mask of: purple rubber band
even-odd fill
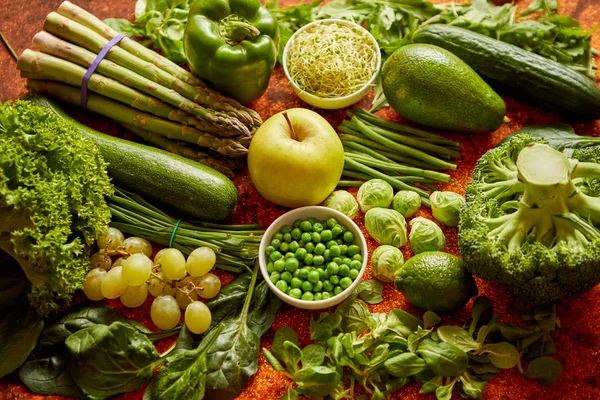
[[[121,41],[127,35],[119,34],[109,41],[101,50],[86,72],[82,80],[81,87],[81,106],[85,109],[87,106],[87,88],[89,80],[102,60],[104,59],[110,49]]]

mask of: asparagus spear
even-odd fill
[[[135,41],[128,38],[123,38],[119,45],[129,53],[156,66],[176,78],[196,88],[197,96],[191,99],[201,105],[225,112],[237,118],[249,126],[260,126],[263,122],[256,111],[245,107],[233,99],[224,96],[208,87],[205,83],[186,70],[166,58],[147,48]],[[83,9],[65,0],[58,8],[58,13],[72,20],[77,22],[109,40],[115,37],[118,33],[95,16]]]
[[[197,161],[222,173],[232,180],[235,176],[232,170],[224,163],[200,151],[195,150],[186,145],[168,139],[161,135],[154,133],[129,125],[122,125],[127,129],[134,133],[146,141],[165,150]]]
[[[175,118],[159,114],[156,115],[193,126],[201,130],[222,136],[235,136],[238,132],[229,130],[224,130],[219,126],[212,124],[208,121],[195,118],[184,111],[197,106],[194,102],[182,96],[177,92],[156,83],[109,60],[102,60],[90,80],[89,89],[122,102],[127,102],[123,96],[113,97],[103,91],[104,87],[109,84],[105,82],[95,86],[97,90],[92,87],[94,81],[101,80],[102,75],[115,80],[126,86],[129,86],[180,109]],[[44,75],[27,76],[31,78],[42,79],[61,80],[65,73],[69,73],[74,81],[80,81],[79,72],[85,72],[95,59],[97,55],[85,49],[62,40],[47,32],[43,31],[36,34],[33,39],[33,44],[44,53],[57,57],[61,62],[54,60],[54,76],[50,76],[50,72],[44,67],[34,69]],[[80,65],[86,69],[75,68],[72,63]],[[81,84],[70,81],[66,83],[77,86]],[[153,99],[151,103],[162,104]],[[120,93],[127,90],[119,88]],[[74,76],[77,70],[77,77]]]
[[[118,46],[114,46],[108,53],[106,58],[125,68],[135,72],[161,85],[175,90],[189,99],[193,99],[198,92],[191,86],[151,64],[132,55]],[[43,29],[70,42],[83,47],[97,54],[107,44],[108,40],[87,28],[53,11],[46,18]],[[250,129],[237,119],[224,113],[205,108],[193,102],[195,106],[184,110],[196,116],[210,121],[226,129],[230,129],[241,135],[250,135]]]
[[[89,93],[87,108],[93,111],[124,124],[132,125],[170,138],[212,149],[222,154],[232,157],[240,157],[246,155],[248,150],[238,142],[231,139],[220,139],[192,128],[159,118],[153,115],[144,113],[123,104],[93,93]],[[71,86],[50,81],[27,79],[27,88],[61,99],[69,104],[80,105],[80,90]]]

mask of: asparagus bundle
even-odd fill
[[[412,190],[422,197],[423,204],[429,205],[429,190],[435,190],[434,182],[450,182],[450,175],[438,171],[444,169],[457,169],[454,160],[459,156],[460,144],[422,130],[384,120],[365,110],[358,108],[352,112],[348,112],[349,120],[343,121],[339,128],[345,153],[344,176],[364,180],[379,178],[389,182],[396,190]],[[356,181],[340,181],[338,186],[357,186]]]
[[[190,143],[230,157],[239,157],[245,155],[254,131],[262,122],[257,113],[214,91],[189,72],[149,49],[130,39],[124,38],[110,50],[99,64],[87,83],[88,93],[87,108],[115,120],[153,144],[194,159],[220,170],[231,177],[232,171],[222,160],[214,160],[205,152],[194,148]],[[76,106],[80,104],[80,90],[85,73],[100,52],[117,33],[93,15],[68,2],[64,2],[57,11],[49,14],[44,23],[44,30],[35,35],[33,43],[39,51],[27,49],[20,57],[17,65],[22,77],[28,78],[28,87],[61,99]]]
[[[203,246],[209,247],[215,251],[217,260],[216,266],[223,270],[236,273],[250,271],[258,255],[258,248],[264,231],[260,230],[260,225],[225,225],[206,223],[193,223],[182,221],[177,225],[177,220],[171,217],[142,198],[119,188],[115,188],[115,194],[107,201],[112,215],[111,225],[123,232],[144,238],[154,243],[169,246],[173,236],[171,247],[178,249],[188,256],[195,248]],[[174,236],[172,231],[178,226]]]

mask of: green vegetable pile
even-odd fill
[[[108,227],[110,212],[103,197],[111,195],[113,190],[106,172],[106,164],[92,141],[81,136],[72,124],[61,120],[49,111],[26,101],[18,101],[13,104],[7,103],[0,106],[0,248],[17,260],[31,283],[29,301],[39,314],[45,315],[63,308],[71,299],[73,292],[80,288],[90,265],[90,246]]]
[[[402,310],[395,309],[387,313],[370,314],[365,303],[355,297],[343,303],[332,313],[322,313],[317,320],[311,320],[310,337],[314,343],[300,349],[297,334],[289,326],[276,331],[271,350],[263,348],[264,355],[273,368],[284,373],[292,382],[283,398],[294,399],[300,394],[313,398],[368,398],[382,400],[414,381],[421,384],[421,393],[435,392],[437,399],[449,400],[455,388],[463,398],[482,398],[486,383],[503,370],[517,367],[521,373],[546,385],[552,384],[561,375],[562,367],[557,360],[547,356],[555,352],[550,334],[558,325],[554,309],[536,309],[534,315],[523,316],[531,323],[525,328],[499,322],[499,315],[494,315],[491,301],[485,297],[479,297],[474,301],[471,320],[462,327],[446,325],[433,328],[442,321],[436,314],[426,311],[422,320]],[[358,385],[362,386],[369,395],[359,397]],[[525,367],[522,362],[521,357],[532,361]]]
[[[600,176],[600,146],[584,147],[598,143],[593,139],[580,137],[571,132],[551,127],[530,127],[515,135],[508,141],[484,154],[478,162],[471,182],[466,189],[466,204],[461,211],[459,229],[459,247],[467,269],[482,278],[504,284],[516,293],[536,303],[550,302],[588,290],[600,282],[598,263],[600,259],[600,194],[598,183]]]

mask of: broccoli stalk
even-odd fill
[[[52,112],[25,101],[18,101],[13,105],[7,103],[0,105],[0,248],[18,261],[31,283],[29,302],[42,316],[58,310],[67,304],[75,290],[80,288],[90,265],[90,245],[94,243],[96,237],[107,229],[111,214],[104,198],[114,193],[106,172],[106,164],[92,141],[79,135],[76,128],[69,123],[58,119]]]
[[[510,141],[486,153],[479,161],[472,181],[467,188],[467,205],[462,209],[459,230],[459,244],[466,268],[479,277],[505,284],[518,294],[527,297],[537,303],[544,303],[587,290],[600,281],[600,231],[594,224],[600,224],[600,199],[581,192],[583,182],[600,179],[600,164],[572,159],[549,146],[542,140],[521,134],[516,136]]]

